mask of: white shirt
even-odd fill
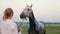
[[[21,32],[18,33],[21,34]]]
[[[8,19],[6,20],[1,22],[0,25],[0,34],[18,34],[18,32],[16,22],[15,24],[12,20]]]

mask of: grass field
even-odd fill
[[[46,34],[60,34],[60,24],[47,24],[46,27]],[[22,28],[22,34],[27,34],[28,29],[28,25],[24,25]]]

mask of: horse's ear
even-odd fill
[[[30,6],[26,4],[28,8]]]
[[[32,8],[32,3],[30,7]]]

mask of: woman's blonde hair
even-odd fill
[[[8,19],[12,13],[12,17],[13,15],[13,10],[11,8],[7,8],[6,10],[5,8],[3,19]]]

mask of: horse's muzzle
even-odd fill
[[[21,19],[25,18],[24,14],[21,14],[20,17]]]

